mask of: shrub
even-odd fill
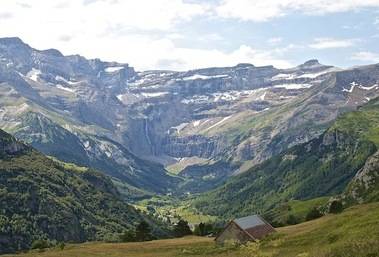
[[[43,249],[48,248],[50,247],[50,243],[48,241],[44,240],[36,240],[32,243],[31,248],[32,249]]]
[[[289,225],[294,225],[299,223],[298,219],[293,215],[292,214],[288,216],[286,223]]]
[[[60,242],[58,245],[58,247],[60,250],[64,250],[65,246],[65,243],[64,242]]]
[[[136,235],[134,231],[132,231],[128,230],[124,232],[120,237],[121,242],[132,242],[136,241]]]
[[[323,216],[323,215],[318,208],[314,207],[316,208],[313,208],[307,213],[306,218],[307,221],[319,218]]]
[[[343,211],[343,205],[341,201],[335,200],[332,202],[331,203],[329,207],[329,213],[335,213],[333,214],[340,213]]]

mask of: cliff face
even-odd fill
[[[379,200],[379,153],[377,152],[369,158],[366,162],[363,168],[357,172],[357,173],[350,183],[348,187],[342,197],[346,205],[361,203],[374,202]]]

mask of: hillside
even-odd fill
[[[228,256],[243,257],[291,257],[295,256],[320,257],[377,257],[379,250],[379,223],[377,219],[379,212],[379,207],[378,203],[354,206],[337,215],[328,215],[319,219],[293,226],[279,228],[278,233],[263,240],[258,244],[251,244],[246,247],[216,246],[212,238],[190,237],[178,239],[160,240],[142,243],[111,244],[101,243],[90,243],[66,246],[64,250],[53,249],[42,252],[33,252],[11,256],[22,257],[32,257],[37,256],[46,257],[75,256],[79,257],[100,256],[116,257],[120,256],[147,257],[161,257],[212,256],[224,257]]]
[[[342,193],[353,178],[359,177],[366,162],[372,163],[373,154],[377,151],[378,144],[379,112],[379,102],[377,98],[358,110],[341,116],[323,135],[304,144],[293,147],[281,154],[270,159],[242,174],[233,178],[215,190],[196,198],[193,205],[204,213],[229,218],[236,216],[242,216],[257,212],[264,213],[281,204],[293,200],[306,200],[323,196],[333,196]],[[366,178],[364,188],[360,187],[360,198],[365,199],[375,200],[378,188],[374,179],[372,183]],[[377,172],[376,166],[368,165],[373,168],[370,173]],[[350,191],[353,190],[354,185],[350,185]]]
[[[81,242],[93,240],[114,240],[127,229],[132,228],[142,220],[146,220],[153,226],[155,235],[164,235],[166,232],[158,227],[149,219],[121,200],[121,197],[109,178],[93,170],[53,161],[32,148],[18,141],[0,129],[0,254],[29,248],[33,241],[40,239],[63,242]]]

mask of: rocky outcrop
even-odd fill
[[[378,201],[379,199],[379,152],[377,152],[368,158],[363,168],[359,170],[352,180],[347,188],[346,192],[342,195],[342,199],[344,200],[346,205],[369,202]]]
[[[28,149],[26,145],[18,141],[17,140],[6,133],[4,131],[0,130],[0,157],[11,156],[21,154]]]

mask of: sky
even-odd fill
[[[311,59],[318,59],[321,63],[344,67],[375,63],[379,63],[379,0],[195,0],[29,0],[0,0],[0,37],[20,37],[24,42],[37,49],[56,48],[66,55],[79,54],[89,58],[99,58],[103,60],[127,63],[139,70],[159,69],[182,70],[219,66],[233,66],[239,63],[251,63],[257,66],[270,65],[280,68],[292,67]]]

